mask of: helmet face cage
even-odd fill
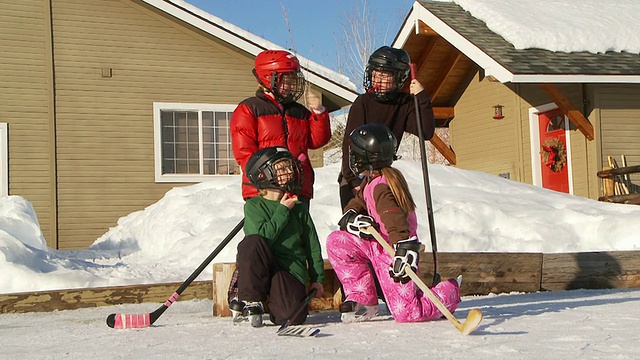
[[[349,166],[351,170],[355,175],[359,175],[367,170],[371,171],[390,166],[396,158],[397,142],[395,135],[383,125],[377,124],[366,124],[358,127],[350,134],[349,161]]]
[[[395,98],[402,89],[410,73],[410,60],[408,54],[403,49],[396,49],[386,46],[384,46],[375,51],[370,57],[364,73],[363,86],[366,92],[370,94],[378,101],[387,101]]]
[[[300,194],[302,183],[302,173],[300,163],[297,159],[294,159],[290,152],[284,148],[268,148],[257,151],[247,163],[247,177],[252,185],[259,189],[270,189],[283,191],[295,195]]]
[[[274,71],[270,78],[270,85],[267,89],[274,94],[279,102],[293,102],[298,100],[305,91],[306,83],[304,76],[299,69],[291,72],[281,73]]]
[[[253,72],[260,85],[275,96],[277,101],[282,102],[290,102],[298,100],[305,91],[306,82],[302,73],[298,59],[292,54],[284,50],[265,50],[258,54],[255,60]]]

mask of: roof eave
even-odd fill
[[[430,27],[453,46],[484,70],[485,76],[489,76],[502,83],[640,83],[640,75],[613,75],[579,74],[514,74],[481,49],[472,43],[427,9],[416,1],[413,5],[404,23],[391,46],[398,48],[402,48],[412,34],[417,34],[419,27],[417,22],[422,21]]]
[[[245,36],[240,33],[249,33],[239,28],[227,29],[216,24],[224,21],[200,9],[181,0],[141,0],[144,2],[160,10],[232,45],[254,56],[266,49],[281,49],[288,50],[280,46],[261,38],[257,41],[250,40],[250,36]],[[332,92],[350,102],[354,101],[357,95],[356,86],[345,76],[326,68],[321,65],[297,55],[300,60],[302,67],[310,77],[307,80],[319,86]],[[335,81],[319,74],[323,72],[334,72],[337,78],[341,76],[345,78],[340,81]]]

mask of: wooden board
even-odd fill
[[[617,251],[613,252],[600,252],[557,254],[525,253],[439,253],[440,274],[445,279],[463,275],[462,295],[485,295],[491,293],[530,292],[545,290],[560,290],[582,288],[625,288],[640,287],[640,251]],[[154,303],[148,311],[156,310],[182,283],[139,285],[8,294],[0,294],[0,313],[29,312],[64,310],[111,305],[149,302]],[[183,293],[179,300],[202,299],[213,299],[215,315],[224,315],[228,308],[226,303],[228,284],[236,264],[214,264],[214,281],[201,281],[192,283]],[[339,283],[329,262],[325,260],[324,296],[312,300],[310,307],[311,311],[337,309],[341,301]],[[430,253],[422,253],[419,274],[428,286],[432,284],[432,258]]]
[[[231,316],[228,300],[228,290],[232,275],[236,267],[236,263],[213,263],[213,282],[212,286],[213,302],[213,316]],[[312,299],[309,306],[310,310],[315,311],[337,309],[341,300],[340,285],[328,260],[325,260],[324,264],[325,272],[325,280],[323,284],[324,292],[322,297]]]
[[[0,294],[0,313],[44,312],[58,310],[71,310],[83,308],[124,304],[134,304],[146,302],[156,303],[157,308],[168,299],[182,283],[167,283],[163,284],[139,285],[82,289],[74,289],[51,291],[18,293],[12,294]],[[179,300],[204,299],[211,299],[212,289],[211,281],[193,282],[182,294]],[[149,311],[156,310],[152,306]]]
[[[617,251],[611,252],[568,253],[558,254],[544,254],[541,290],[563,290],[583,288],[593,289],[610,288],[625,288],[640,287],[640,251]]]
[[[461,295],[485,295],[491,293],[497,293],[517,291],[522,292],[532,292],[540,290],[542,261],[543,254],[539,253],[439,253],[439,271],[442,279],[453,278],[463,274],[463,280],[461,288]],[[433,277],[433,260],[430,253],[424,253],[420,259],[420,268],[419,275],[430,287]]]

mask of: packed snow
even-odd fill
[[[144,314],[155,310],[160,304],[138,304],[48,313],[0,314],[0,358],[14,359],[157,358],[204,359],[397,358],[480,359],[523,358],[602,358],[621,359],[634,358],[640,349],[638,333],[630,330],[640,317],[640,290],[629,290],[581,290],[527,294],[504,294],[464,298],[456,315],[463,322],[470,308],[479,308],[484,314],[485,320],[471,336],[463,336],[446,320],[414,324],[398,324],[386,313],[367,323],[347,325],[341,323],[336,311],[313,313],[307,322],[322,329],[317,338],[277,337],[275,325],[254,329],[247,325],[233,326],[229,318],[212,317],[212,302],[208,300],[178,301],[149,329],[114,330],[104,323],[110,313]],[[223,177],[218,180],[172,189],[157,203],[122,218],[87,250],[63,251],[47,248],[31,204],[23,198],[14,196],[0,198],[0,291],[5,293],[113,285],[184,281],[243,217],[239,177]],[[640,242],[640,206],[609,204],[552,191],[482,173],[438,165],[429,165],[429,171],[439,251],[536,252],[561,252],[638,249]],[[336,176],[339,167],[335,164],[317,169],[316,196],[310,207],[321,241],[334,229],[340,214]],[[405,174],[418,204],[419,232],[429,252],[429,233],[420,161],[399,160],[394,165]],[[219,255],[213,262],[232,262],[241,233]],[[212,279],[211,266],[200,275],[199,280]]]
[[[465,298],[455,315],[463,322],[469,309],[480,308],[486,319],[471,336],[462,336],[447,320],[413,324],[398,324],[385,314],[368,323],[342,325],[336,312],[312,313],[307,322],[322,329],[318,337],[306,339],[275,336],[275,325],[256,329],[246,326],[233,326],[228,318],[211,317],[211,300],[178,301],[149,329],[113,330],[104,323],[108,313],[147,313],[156,309],[160,304],[139,304],[46,313],[0,314],[0,359],[79,359],[94,358],[125,359],[302,359],[362,359],[432,358],[443,359],[635,359],[640,351],[640,335],[633,328],[640,318],[640,289],[624,290],[579,290],[522,294],[498,294]],[[0,197],[0,293],[181,281],[191,273],[243,217],[239,178],[230,177],[168,191],[164,198],[145,209],[122,218],[87,250],[63,251],[47,248],[31,204],[19,196]],[[437,165],[429,166],[436,231],[439,251],[538,252],[637,250],[640,243],[640,207],[630,205],[608,204],[550,191],[485,174]],[[550,10],[543,16],[531,10],[531,3],[502,0],[454,0],[518,48],[537,47],[554,51],[626,51],[640,54],[639,28],[640,4],[637,0],[600,1],[594,0],[539,0],[536,5]],[[317,170],[316,196],[310,207],[322,242],[335,228],[340,214],[336,177],[339,167],[332,165]],[[417,204],[425,204],[420,163],[400,160],[396,164],[410,181]],[[213,262],[233,261],[240,236],[236,237]],[[422,240],[429,245],[425,206],[418,210]],[[211,279],[210,268],[204,271],[198,280]]]
[[[58,250],[47,248],[31,204],[23,198],[14,195],[0,199],[0,293],[167,282],[180,282],[187,278],[243,217],[243,202],[240,192],[240,178],[232,176],[188,186],[177,187],[167,192],[163,198],[145,209],[125,216],[86,250]],[[640,207],[627,205],[605,203],[548,190],[482,173],[438,165],[430,165],[429,169],[436,234],[439,252],[542,252],[546,253],[617,250],[637,250],[640,246]],[[340,214],[337,178],[338,164],[317,168],[315,194],[311,204],[311,211],[322,245],[330,232],[336,229]],[[393,164],[406,175],[418,205],[419,233],[430,252],[430,239],[420,161],[400,160]],[[243,236],[239,235],[216,257],[213,262],[234,262],[236,247]],[[212,270],[209,266],[198,279],[212,279]]]

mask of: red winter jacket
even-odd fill
[[[303,175],[303,181],[301,195],[309,198],[313,196],[314,173],[308,155],[308,150],[320,148],[329,142],[331,135],[329,116],[326,110],[320,114],[310,111],[300,104],[296,102],[281,105],[270,97],[264,94],[262,90],[258,90],[255,96],[242,101],[234,111],[231,118],[230,127],[234,157],[243,170],[243,177],[242,193],[244,200],[258,195],[257,188],[243,183],[248,182],[244,171],[247,161],[254,152],[263,148],[275,146],[281,146],[287,148],[297,159],[301,154],[305,155],[302,163]]]

